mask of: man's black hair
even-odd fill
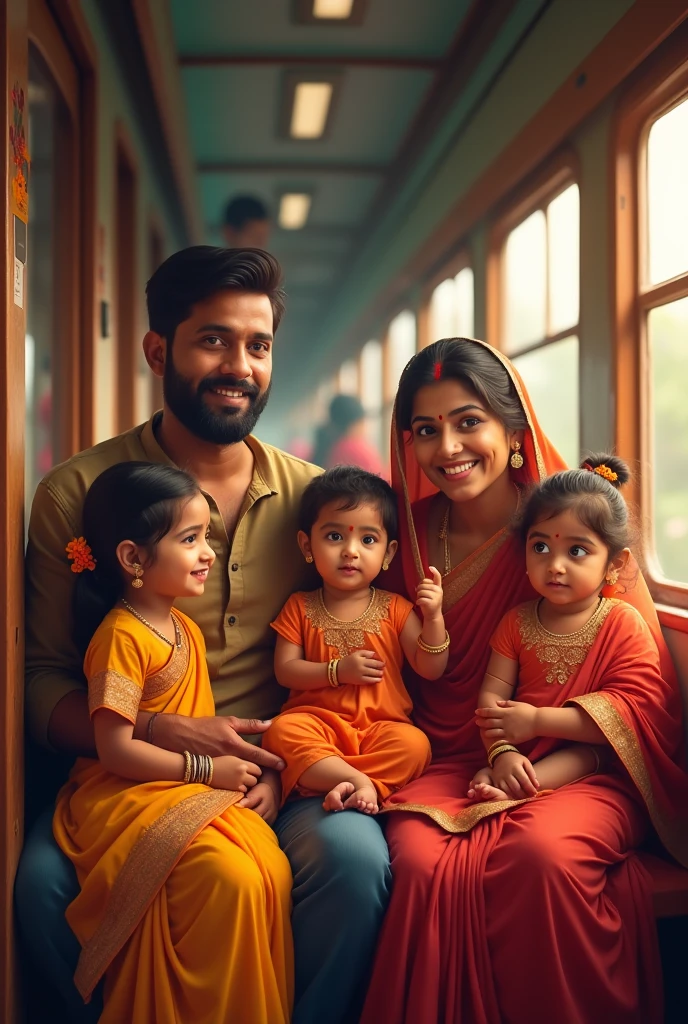
[[[306,488],[302,496],[299,519],[299,528],[309,536],[322,508],[331,503],[337,503],[337,507],[343,511],[355,509],[365,504],[372,505],[379,513],[389,541],[397,539],[398,527],[396,496],[389,484],[380,477],[353,466],[337,466],[312,479]]]
[[[281,286],[281,268],[279,262],[269,252],[253,248],[236,248],[230,249],[201,245],[187,248],[172,255],[160,265],[148,282],[146,290],[150,330],[164,337],[171,345],[178,325],[189,317],[194,305],[221,291],[236,291],[268,295],[273,314],[273,333],[277,330],[284,311],[284,293]]]
[[[268,220],[269,216],[267,208],[261,200],[251,196],[237,196],[229,201],[225,208],[223,221],[224,225],[238,231],[242,229],[248,222]]]

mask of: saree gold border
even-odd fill
[[[88,681],[88,698],[89,714],[93,715],[96,710],[106,707],[119,713],[133,723],[135,723],[142,697],[142,686],[126,676],[112,669],[106,669],[95,674]]]
[[[167,810],[143,832],[132,848],[114,883],[101,921],[93,936],[83,947],[74,977],[75,984],[84,1001],[88,1001],[93,990],[110,964],[137,927],[154,898],[193,839],[216,817],[242,798],[242,793],[233,791],[205,789],[184,799]]]
[[[532,801],[536,798],[520,799],[522,800],[503,800],[486,803],[479,803],[471,806],[455,815],[451,815],[441,809],[426,805],[414,803],[398,804],[382,809],[381,813],[388,813],[400,811],[425,814],[437,823],[444,831],[454,834],[466,833],[473,829],[478,823],[488,817]]]
[[[603,693],[592,693],[569,699],[566,704],[578,704],[588,713],[602,731],[631,777],[646,805],[653,825],[669,853],[685,867],[688,867],[688,834],[678,828],[676,822],[666,817],[656,802],[649,774],[640,747],[633,731]]]
[[[394,444],[394,453],[402,482],[402,486],[409,533],[414,561],[419,579],[423,578],[424,574],[407,485],[405,469],[402,455],[403,437],[403,432],[398,422],[397,409],[397,399],[395,398],[392,415]],[[519,380],[515,376],[511,363],[504,355],[484,341],[473,338],[467,338],[463,340],[471,341],[488,349],[504,367],[518,395],[533,442],[539,479],[544,480],[548,475],[529,408],[524,396]]]

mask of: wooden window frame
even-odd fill
[[[574,151],[567,147],[555,155],[544,168],[528,179],[498,210],[496,219],[490,231],[487,262],[487,342],[510,358],[516,358],[565,339],[574,334],[580,339],[581,327],[580,303],[577,323],[555,334],[550,334],[548,325],[544,338],[513,354],[506,352],[504,333],[505,302],[504,297],[504,262],[506,242],[510,233],[536,211],[541,210],[546,214],[546,207],[559,195],[572,185],[580,186],[580,171],[578,159]],[[547,288],[546,302],[549,297]]]
[[[628,84],[616,113],[615,136],[615,159],[613,164],[614,210],[614,307],[615,319],[614,364],[616,403],[615,437],[617,450],[633,466],[639,467],[629,486],[629,497],[641,510],[642,533],[641,542],[646,564],[646,575],[653,598],[661,605],[673,609],[688,610],[688,585],[668,581],[657,573],[650,527],[653,503],[651,472],[642,472],[650,464],[650,421],[649,392],[644,383],[648,368],[648,345],[646,319],[649,310],[688,295],[688,272],[656,285],[647,285],[644,261],[646,250],[646,146],[652,123],[688,96],[688,23],[683,23],[650,58]],[[687,631],[685,617],[681,613],[680,620]]]
[[[464,269],[474,270],[471,252],[467,245],[462,245],[452,257],[444,261],[438,269],[425,279],[422,287],[420,308],[417,314],[417,352],[439,339],[432,337],[431,310],[432,297],[436,288],[446,280],[453,279]]]
[[[147,249],[149,260],[148,280],[165,259],[166,245],[166,233],[164,223],[157,210],[151,210],[148,217],[147,230]],[[162,379],[151,372],[151,383],[150,388],[152,409],[154,413],[163,408],[163,388]],[[155,257],[160,256],[159,262]]]
[[[124,432],[136,425],[136,383],[138,371],[138,325],[139,281],[137,275],[138,243],[137,233],[138,225],[139,166],[135,147],[123,123],[119,119],[115,126],[114,160],[115,222],[113,226],[114,310],[115,330],[116,386],[115,421],[116,433]],[[131,215],[129,223],[125,223],[120,206],[120,166],[129,178],[128,194],[123,197]]]

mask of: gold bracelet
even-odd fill
[[[417,644],[420,649],[426,653],[431,654],[442,654],[450,647],[450,637],[448,631],[445,630],[445,641],[440,645],[435,646],[427,644],[422,637],[422,633],[418,635]]]
[[[341,685],[338,679],[337,669],[340,659],[338,658],[330,661],[327,665],[327,672],[329,685],[334,688],[337,688]]]
[[[496,741],[491,744],[487,751],[487,755],[488,759],[495,750],[499,747],[508,744],[508,741],[504,739],[501,739]]]
[[[149,719],[147,727],[147,741],[149,744],[153,744],[153,729],[154,721],[157,716],[160,712],[154,712]]]
[[[214,767],[214,762],[212,757],[208,756],[208,776],[206,781],[206,785],[211,786],[213,777]]]
[[[190,780],[191,770],[191,755],[189,751],[184,751],[185,769],[183,779],[183,784],[188,784]]]
[[[495,761],[498,757],[507,752],[513,752],[520,753],[517,747],[510,744],[505,744],[492,753],[492,754],[488,759],[489,766],[493,769]]]

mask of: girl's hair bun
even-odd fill
[[[628,466],[622,459],[615,455],[600,453],[593,453],[581,462],[581,468],[595,473],[610,483],[618,490],[629,481],[631,475]]]

